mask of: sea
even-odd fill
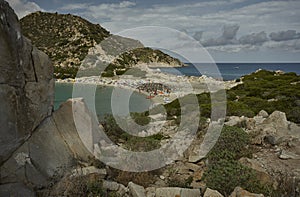
[[[201,63],[193,64],[186,64],[189,66],[173,69],[175,68],[159,68],[160,71],[172,74],[191,76],[198,76],[205,75],[217,78],[220,78],[220,74],[224,81],[225,80],[234,80],[251,73],[259,69],[263,69],[273,71],[280,70],[286,72],[294,72],[300,75],[300,63],[218,63],[215,65]],[[90,109],[94,106],[98,117],[103,118],[107,114],[112,114],[111,102],[113,87],[109,87],[97,86],[94,99],[95,105],[88,103],[87,104]],[[137,92],[132,92],[129,101],[129,112],[141,112],[149,109],[149,107],[154,104],[144,95]],[[55,83],[55,97],[54,108],[57,109],[61,103],[65,102],[67,99],[72,98],[73,84],[69,83]],[[211,69],[211,66],[218,68],[219,69]],[[211,72],[214,71],[218,70],[218,72]]]
[[[271,71],[275,71],[280,70],[286,72],[294,72],[300,75],[300,63],[218,63],[214,64],[210,63],[186,63],[187,67],[171,68],[156,68],[163,72],[180,75],[193,76],[198,76],[205,75],[210,76],[216,78],[221,76],[223,80],[234,80],[239,78],[242,76],[249,74],[258,70],[258,69],[262,69]],[[215,67],[214,70],[210,68]]]

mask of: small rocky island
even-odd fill
[[[99,159],[106,153],[113,158],[115,154],[115,146],[106,146],[105,153],[97,147],[108,142],[98,131],[104,132],[114,142],[125,149],[136,151],[150,151],[163,146],[175,137],[180,151],[191,134],[187,131],[176,137],[182,109],[190,106],[181,106],[177,98],[163,106],[166,110],[166,114],[144,112],[131,114],[137,124],[144,125],[155,119],[155,124],[147,131],[145,136],[134,136],[124,133],[111,115],[99,123],[87,107],[83,99],[77,98],[71,99],[62,104],[58,110],[53,111],[54,88],[53,64],[49,58],[55,58],[55,52],[47,49],[43,52],[34,46],[30,40],[23,35],[18,19],[14,12],[4,0],[0,0],[0,81],[1,114],[0,121],[0,196],[97,196],[170,197],[229,196],[233,197],[254,196],[299,196],[300,188],[300,118],[300,77],[294,73],[273,72],[261,70],[241,78],[241,82],[227,89],[227,112],[225,120],[211,120],[211,97],[219,92],[209,93],[203,91],[196,94],[200,109],[200,119],[195,138],[188,149],[182,152],[174,150],[181,157],[159,169],[142,172],[131,172],[119,170],[105,164]],[[205,157],[201,157],[197,151],[211,125],[223,125],[220,136],[214,146]],[[36,13],[30,16],[41,17],[45,20],[59,14]],[[100,48],[95,47],[85,51],[90,54],[99,52]],[[107,33],[99,35],[104,37],[109,34],[97,25],[96,30],[100,29]],[[149,158],[148,163],[154,162],[158,158]],[[118,68],[121,64],[118,60],[113,67]],[[162,129],[158,133],[155,128],[160,125]],[[194,121],[194,116],[190,113],[190,122]],[[114,38],[106,43],[117,43]],[[188,100],[190,95],[181,95]],[[63,62],[68,62],[69,55]],[[69,18],[79,18],[65,15]],[[26,24],[24,18],[22,26]]]

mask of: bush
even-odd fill
[[[118,144],[122,143],[124,147],[130,150],[135,151],[148,151],[156,149],[160,147],[160,144],[161,140],[169,138],[167,137],[169,136],[165,136],[160,133],[146,137],[141,137],[133,136],[125,132],[119,127],[114,118],[112,115],[107,115],[102,122],[102,124],[106,133],[112,141]],[[142,121],[144,124],[146,120],[147,122],[149,118],[144,115],[136,115],[139,113],[135,113],[133,116],[138,117],[139,121],[143,120]]]
[[[242,157],[251,157],[251,150],[247,148],[246,148],[250,143],[250,138],[248,134],[242,129],[237,127],[224,126],[220,135],[217,142],[208,155],[209,162],[212,163],[222,159],[231,159],[236,160]]]
[[[248,148],[250,144],[250,139],[249,135],[240,128],[234,127],[225,126],[222,131],[220,137],[215,145],[209,153],[207,157],[208,161],[208,168],[204,174],[203,179],[208,187],[217,190],[226,196],[230,195],[230,194],[237,185],[251,192],[270,194],[270,190],[268,186],[261,185],[254,171],[248,167],[244,166],[237,161],[239,159],[242,157],[251,157],[252,153],[252,150]]]
[[[249,106],[244,103],[240,102],[232,101],[228,101],[227,104],[227,116],[240,116],[253,117],[255,114]]]

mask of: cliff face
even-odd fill
[[[17,17],[6,1],[0,0],[0,58],[0,108],[1,112],[0,121],[0,164],[8,157],[18,144],[31,135],[32,131],[39,125],[41,121],[51,114],[53,106],[54,84],[52,77],[53,69],[52,64],[48,57],[42,52],[36,49],[27,38],[23,37],[20,30],[20,26]]]
[[[17,17],[14,12],[4,0],[0,0],[0,102],[0,137],[0,196],[35,196],[33,190],[47,186],[57,177],[61,177],[77,160],[86,161],[88,157],[92,156],[94,140],[99,142],[99,135],[92,133],[99,130],[98,124],[89,111],[84,103],[81,99],[74,100],[70,100],[60,107],[60,109],[52,113],[53,109],[54,89],[53,69],[52,64],[47,55],[32,46],[31,42],[22,35]],[[76,123],[81,126],[78,132]],[[74,109],[77,115],[72,114]]]

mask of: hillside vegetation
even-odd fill
[[[42,12],[36,12],[26,16],[20,20],[23,34],[30,39],[35,46],[46,53],[52,60],[55,66],[55,74],[64,73],[64,77],[74,77],[74,73],[76,73],[78,67],[87,54],[89,49],[99,43],[111,34],[109,32],[98,24],[93,24],[83,18],[69,14],[46,13]]]
[[[261,110],[264,110],[271,113],[278,110],[286,113],[288,120],[296,123],[300,123],[300,76],[294,73],[288,73],[282,74],[264,70],[262,70],[243,77],[242,78],[243,83],[227,91],[227,116],[241,116],[252,117]],[[206,117],[210,117],[211,104],[210,99],[210,93],[203,93],[198,95],[197,95],[201,112],[201,116]],[[179,115],[181,110],[178,99],[166,105],[169,116]]]
[[[107,59],[112,59],[112,64],[111,62],[102,76],[110,77],[114,76],[115,71],[119,75],[124,73],[128,67],[132,67],[138,63],[163,63],[167,65],[174,66],[183,65],[180,61],[160,51],[149,48],[143,48],[143,45],[139,41],[112,35],[105,29],[98,24],[93,24],[83,18],[69,14],[48,13],[40,12],[36,12],[26,16],[20,20],[23,34],[30,39],[35,46],[47,54],[51,59],[54,65],[54,76],[57,78],[75,78],[79,67],[87,56],[90,49],[99,44],[101,45],[101,54],[93,54],[99,56],[94,58],[107,63]]]

